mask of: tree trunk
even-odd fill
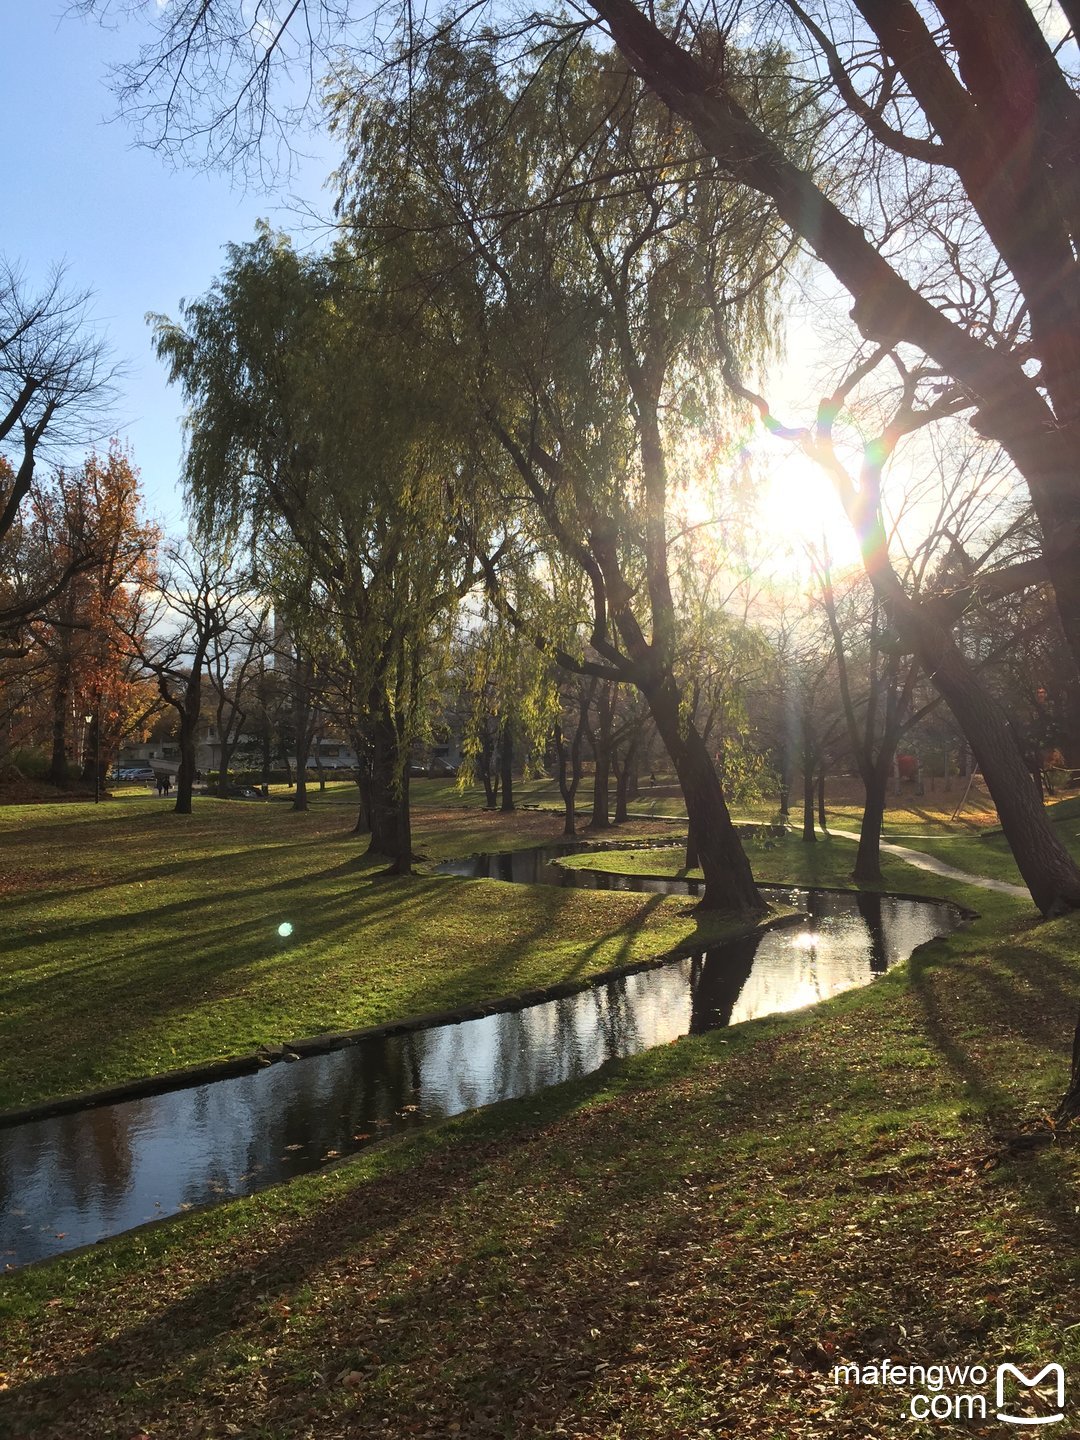
[[[594,760],[594,779],[592,811],[590,821],[590,829],[604,829],[610,827],[611,738],[614,700],[613,686],[606,681],[600,690],[597,708],[597,722],[589,737]]]
[[[631,797],[631,788],[636,788],[636,776],[638,776],[638,742],[633,740],[626,747],[626,752],[622,760],[622,766],[615,773],[615,825],[623,825],[629,818],[628,802]]]
[[[303,663],[297,654],[293,678],[294,689],[293,704],[293,719],[296,742],[296,785],[292,808],[294,812],[306,812],[308,808],[307,785],[307,770],[311,739],[312,710],[309,686],[311,671],[310,663]]]
[[[951,638],[931,617],[905,598],[902,617],[916,644],[921,662],[963,730],[996,807],[1004,833],[1021,874],[1037,907],[1047,916],[1080,908],[1080,870],[1050,824],[1019,744],[1005,712],[976,675]]]
[[[61,662],[57,675],[53,693],[52,720],[52,745],[51,760],[48,775],[49,782],[59,788],[65,788],[68,783],[67,750],[68,720],[71,707],[71,670],[65,662]]]
[[[590,820],[590,829],[609,829],[611,824],[610,807],[610,794],[611,760],[610,751],[605,745],[598,745],[594,750],[594,776],[593,799]]]
[[[818,824],[822,831],[827,833],[828,828],[825,801],[826,771],[824,765],[818,770],[817,783],[817,808]]]
[[[358,726],[350,729],[350,737],[356,760],[355,777],[359,795],[359,805],[357,817],[352,833],[357,834],[369,833],[370,829],[370,759],[367,737]]]
[[[802,841],[806,843],[816,843],[816,836],[814,823],[814,805],[815,799],[813,766],[811,758],[804,752],[803,775],[803,818]]]
[[[174,813],[189,816],[192,812],[192,795],[195,771],[195,738],[199,716],[198,689],[194,695],[193,701],[190,687],[180,716],[179,735],[180,762],[176,780],[177,791]]]
[[[564,805],[564,822],[563,835],[568,838],[574,838],[576,834],[576,818],[575,813],[576,793],[580,777],[580,742],[567,746],[560,725],[556,725],[554,731],[554,740],[556,752],[558,786]]]
[[[515,810],[513,791],[513,721],[508,716],[503,722],[500,738],[500,770],[502,793],[501,812],[511,812]]]
[[[411,815],[408,767],[407,763],[401,766],[395,796],[397,807],[397,847],[387,873],[406,876],[412,874],[413,857],[411,835]]]
[[[229,782],[228,778],[231,761],[235,748],[235,742],[226,739],[224,731],[218,729],[221,736],[221,743],[218,776],[216,788],[216,793],[219,798],[227,798]]]
[[[372,726],[371,788],[368,809],[371,837],[367,853],[381,855],[391,859],[390,873],[411,874],[412,859],[407,760],[393,715],[384,703],[379,708]]]
[[[489,721],[485,721],[481,738],[480,761],[480,774],[485,793],[486,808],[492,810],[496,807],[499,789],[499,779],[495,763],[495,742],[491,730]]]
[[[738,834],[732,823],[711,756],[694,725],[681,714],[678,689],[671,677],[645,692],[659,734],[674,765],[683,792],[691,828],[696,838],[699,861],[704,874],[704,891],[698,908],[758,913],[765,909]]]
[[[1074,1033],[1072,1049],[1070,1078],[1068,1086],[1057,1108],[1056,1115],[1059,1121],[1073,1120],[1080,1116],[1080,1019],[1078,1019]]]
[[[881,757],[876,768],[863,775],[865,790],[865,801],[859,840],[852,878],[861,882],[880,882],[882,877],[880,862],[880,843],[882,827],[886,807],[888,763],[887,757]]]
[[[782,825],[787,826],[790,822],[790,801],[791,779],[788,755],[786,749],[781,754],[778,778],[779,790],[779,820]]]
[[[365,775],[358,775],[357,782],[360,798],[357,817],[352,833],[357,834],[371,834],[371,808],[370,804],[371,792],[370,777]]]
[[[261,789],[264,797],[268,796],[272,755],[272,739],[268,728],[265,728],[262,738],[262,758]]]
[[[640,729],[636,738],[628,750],[624,767],[625,781],[624,788],[626,800],[630,802],[636,801],[640,796],[640,778],[639,763],[641,743],[640,745]]]

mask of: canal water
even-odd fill
[[[18,1266],[94,1242],[159,1218],[250,1192],[332,1162],[394,1132],[491,1103],[530,1095],[548,1086],[590,1073],[609,1060],[695,1033],[810,1004],[872,980],[926,941],[955,929],[961,913],[945,903],[860,894],[776,888],[767,897],[806,912],[805,920],[610,980],[569,996],[479,1018],[369,1039],[343,1049],[172,1092],[85,1109],[0,1130],[0,1265]],[[689,893],[693,886],[549,866],[552,850],[479,857],[442,868],[446,874],[488,875],[505,880]]]

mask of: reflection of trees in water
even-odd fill
[[[10,1217],[15,1208],[28,1212],[22,1222],[50,1223],[50,1217],[103,1209],[108,1213],[110,1196],[123,1194],[130,1186],[134,1166],[131,1106],[104,1106],[0,1131],[0,1213]]]
[[[0,1207],[8,1219],[9,1244],[23,1244],[24,1210],[34,1223],[34,1244],[45,1245],[53,1216],[74,1232],[70,1216],[86,1221],[85,1230],[67,1246],[136,1224],[160,1201],[161,1212],[247,1191],[319,1165],[330,1151],[344,1154],[360,1145],[357,1135],[382,1135],[409,1121],[405,1106],[433,1116],[456,1113],[588,1073],[609,1059],[739,1019],[809,1000],[882,972],[918,944],[953,927],[956,919],[948,907],[863,894],[802,893],[798,897],[810,914],[815,943],[805,944],[806,931],[783,929],[717,946],[685,961],[636,973],[557,1001],[426,1031],[407,1032],[206,1086],[64,1116],[0,1132]]]
[[[871,973],[882,974],[889,968],[889,959],[886,944],[882,899],[881,895],[860,891],[855,898],[856,907],[866,926],[868,936],[866,946],[867,959]]]
[[[626,999],[624,981],[514,1012],[506,1012],[442,1032],[434,1051],[426,1057],[421,1094],[438,1093],[451,1113],[503,1099],[529,1094],[552,1084],[591,1071],[611,1055],[625,1052],[619,1047],[634,1028],[633,1008]],[[474,1038],[480,1042],[473,1050],[469,1047]]]
[[[200,1131],[206,1160],[193,1169],[184,1197],[186,1204],[202,1203],[208,1190],[235,1193],[293,1175],[321,1163],[329,1151],[344,1153],[357,1147],[356,1134],[375,1134],[412,1100],[419,1063],[408,1034],[380,1039],[292,1064],[280,1063],[257,1075],[208,1087],[214,1114],[203,1113]]]
[[[735,1005],[751,973],[762,936],[731,941],[696,956],[691,976],[691,1013],[690,1032],[696,1034],[728,1025]]]

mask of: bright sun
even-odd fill
[[[826,551],[834,566],[843,570],[860,563],[859,544],[837,496],[828,479],[813,462],[796,452],[786,455],[778,454],[774,445],[765,456],[769,464],[762,468],[763,479],[754,500],[755,527],[760,548],[770,557],[770,565],[779,578],[803,579],[812,572],[807,549],[812,547],[819,556]]]

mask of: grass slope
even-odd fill
[[[885,862],[888,885],[966,902],[982,917],[870,986],[803,1013],[760,1021],[645,1053],[574,1084],[394,1140],[329,1171],[6,1278],[0,1291],[0,1434],[61,1440],[406,1436],[596,1440],[815,1440],[998,1435],[998,1421],[920,1422],[906,1418],[907,1391],[836,1385],[831,1368],[843,1362],[1022,1364],[1063,1361],[1073,1388],[1080,1358],[1076,1252],[1078,1169],[1074,1142],[1012,1149],[998,1138],[1060,1091],[1080,984],[1078,918],[1039,924],[1026,906]],[[131,986],[145,964],[172,1003],[160,1021],[159,1044],[219,1009],[279,1015],[353,983],[357,937],[389,967],[384,1003],[432,986],[489,985],[503,963],[532,971],[547,964],[554,927],[575,927],[557,966],[592,964],[592,950],[622,946],[620,896],[525,892],[468,881],[453,885],[455,921],[429,899],[432,880],[409,881],[407,898],[354,864],[339,813],[200,806],[180,878],[163,874],[175,862],[176,824],[147,801],[145,812],[19,816],[25,835],[13,905],[41,935],[22,951],[50,970],[22,1026],[71,1013],[70,970],[86,955],[74,996],[103,1022],[117,996],[92,999],[93,984]],[[433,805],[421,833],[430,853],[540,839],[545,818],[445,814]],[[752,855],[760,879],[843,885],[853,849],[839,840],[808,847],[791,838]],[[276,986],[264,928],[280,914],[321,923],[321,947],[304,937],[287,959],[296,995]],[[125,1055],[145,1052],[156,1024],[147,994],[141,1028],[124,1018]],[[619,852],[603,863],[659,873],[677,855]],[[184,1008],[189,966],[220,993]],[[518,910],[584,898],[603,904],[587,912]],[[668,921],[652,909],[629,943],[644,943]],[[488,894],[492,942],[469,933]],[[454,945],[473,945],[471,963],[446,976]],[[153,943],[179,930],[188,939],[160,958]],[[417,964],[417,927],[439,965]]]
[[[739,1435],[756,1440],[894,1440],[894,1436],[998,1435],[997,1420],[952,1426],[906,1419],[904,1391],[836,1386],[831,1367],[845,1361],[949,1362],[1062,1361],[1075,1377],[1080,1326],[1076,1302],[1077,1153],[1070,1142],[1011,1153],[994,1135],[1043,1103],[1063,1084],[1069,1027],[1079,997],[1076,919],[1039,925],[1021,904],[938,881],[933,890],[979,907],[982,920],[919,953],[910,966],[814,1010],[679,1042],[536,1098],[462,1118],[375,1149],[337,1169],[11,1277],[5,1283],[0,1430],[22,1437],[248,1437],[574,1437],[578,1440],[692,1440]],[[841,851],[792,845],[771,853],[792,880],[826,879]],[[926,878],[907,869],[905,889],[927,889]]]
[[[0,845],[6,858],[0,888],[0,1108],[24,1104],[328,1030],[352,1028],[576,978],[732,929],[722,921],[698,921],[682,901],[421,877],[388,880],[362,854],[363,840],[348,833],[352,791],[343,791],[307,814],[293,814],[287,805],[197,800],[193,817],[177,817],[168,802],[142,796],[98,805],[23,806],[0,809]],[[560,824],[550,815],[510,816],[429,807],[417,813],[417,844],[433,858],[556,838]],[[294,927],[286,940],[277,931],[286,921]]]

